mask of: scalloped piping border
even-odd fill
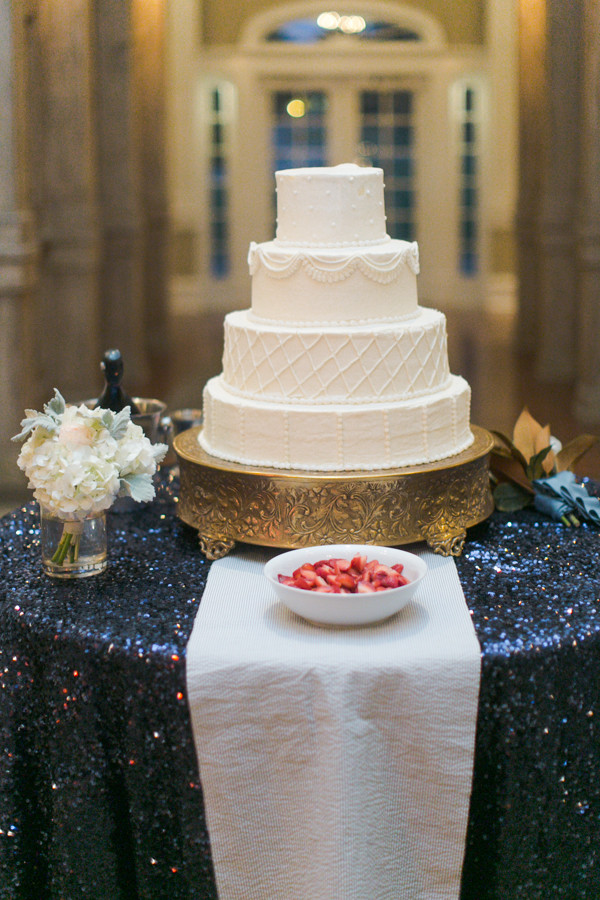
[[[418,244],[414,242],[399,250],[386,255],[382,258],[361,252],[350,255],[344,254],[339,257],[321,257],[316,253],[308,253],[300,249],[283,259],[277,252],[269,253],[263,245],[252,242],[248,254],[248,263],[251,277],[255,275],[262,265],[268,272],[270,276],[276,279],[290,278],[301,266],[308,276],[319,282],[332,283],[343,281],[359,271],[367,278],[379,284],[388,284],[397,279],[401,273],[403,267],[407,266],[415,276],[419,273]]]

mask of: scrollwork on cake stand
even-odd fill
[[[174,448],[179,460],[181,482],[178,514],[181,520],[197,529],[201,550],[208,559],[217,559],[227,554],[237,541],[279,548],[291,548],[330,543],[363,543],[397,545],[426,541],[432,550],[446,556],[460,556],[465,541],[467,528],[487,518],[493,509],[489,480],[489,455],[493,442],[489,432],[474,426],[474,444],[461,454],[435,463],[402,469],[361,472],[316,473],[241,466],[213,457],[203,451],[198,442],[199,427],[184,432],[175,439]]]

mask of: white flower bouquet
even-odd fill
[[[22,431],[12,439],[25,441],[16,463],[25,473],[40,505],[51,514],[65,520],[65,526],[56,561],[60,564],[69,551],[72,560],[76,554],[77,527],[69,527],[69,523],[76,523],[109,509],[117,497],[129,496],[139,503],[152,500],[155,494],[152,478],[168,448],[165,444],[152,444],[139,425],[132,423],[129,406],[117,413],[101,408],[91,409],[84,405],[69,406],[56,388],[54,398],[44,406],[43,413],[28,409],[21,423]]]

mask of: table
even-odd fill
[[[177,481],[166,471],[153,504],[125,514],[109,513],[109,569],[102,575],[76,582],[55,582],[40,573],[38,510],[33,502],[0,520],[1,691],[0,696],[0,898],[83,900],[216,898],[216,893],[185,694],[185,649],[210,566],[198,551],[196,533],[176,518]],[[600,580],[597,563],[599,533],[592,528],[567,529],[530,510],[511,515],[497,513],[471,531],[457,567],[482,649],[482,675],[471,808],[461,900],[560,898],[600,897],[600,743],[598,735],[600,668]]]

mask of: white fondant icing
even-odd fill
[[[229,391],[239,396],[256,398],[271,402],[306,403],[351,403],[403,399],[430,394],[446,385],[449,377],[445,317],[438,311],[420,308],[419,314],[407,322],[379,326],[325,327],[294,327],[264,324],[253,319],[246,310],[226,315],[223,363],[223,376]]]
[[[205,425],[198,440],[209,454],[243,464],[312,471],[370,470],[416,465],[450,457],[467,448],[473,441],[470,425],[470,389],[465,380],[449,373],[445,317],[439,312],[417,306],[418,245],[391,239],[385,233],[382,170],[344,166],[325,169],[290,170],[277,173],[278,223],[276,240],[250,246],[249,262],[252,279],[252,308],[226,316],[223,373],[206,384],[204,396]]]
[[[353,250],[352,252],[309,252],[305,249],[294,248],[284,252],[275,242],[259,244],[251,243],[248,256],[249,270],[253,277],[262,265],[272,278],[279,279],[289,278],[301,267],[314,280],[330,283],[347,279],[358,270],[368,279],[380,284],[386,284],[398,279],[403,268],[407,267],[416,276],[419,272],[418,245],[414,242],[390,241],[390,246],[385,245],[385,251],[377,253]]]
[[[385,219],[383,213],[383,172],[380,168],[361,167],[349,164],[330,168],[293,169],[276,172],[278,220],[275,239],[279,243],[298,246],[355,246],[354,233],[361,233],[361,244],[380,243],[386,239]],[[333,220],[339,226],[332,236],[330,224]]]
[[[249,261],[252,278],[251,303],[253,314],[262,319],[284,322],[314,322],[343,324],[367,318],[373,321],[392,321],[415,312],[417,308],[417,293],[418,249],[416,244],[392,240],[362,252],[355,247],[346,249],[332,248],[311,251],[298,248],[282,248],[275,242],[250,245]]]
[[[269,403],[253,398],[242,398],[229,392],[221,375],[209,381],[205,388],[205,408],[211,408],[214,421],[212,430],[201,430],[199,440],[204,450],[223,459],[250,465],[262,465],[275,468],[326,471],[374,470],[422,464],[455,455],[470,446],[474,439],[469,426],[470,388],[460,376],[451,376],[447,388],[429,396],[394,403],[316,406],[309,404],[295,406]],[[455,436],[452,424],[454,417],[459,424]]]

